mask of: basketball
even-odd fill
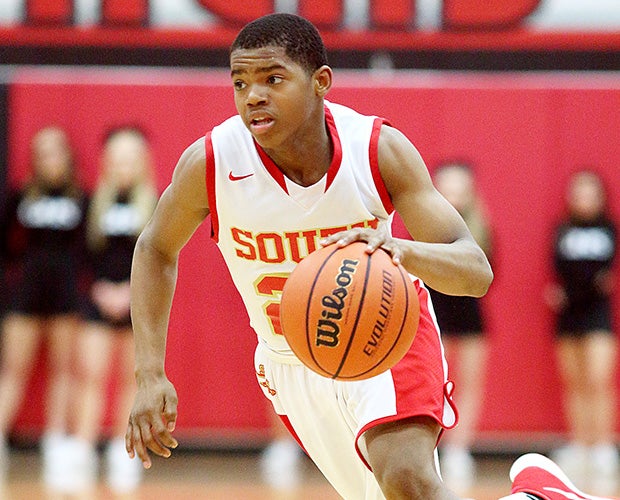
[[[394,366],[409,349],[416,333],[419,320],[419,302],[417,292],[406,270],[400,265],[395,265],[387,252],[379,249],[371,254],[365,252],[367,243],[355,242],[344,247],[330,245],[312,252],[296,266],[284,285],[281,301],[280,318],[284,334],[293,352],[307,367],[324,376],[334,379],[350,381],[366,379],[383,372]]]

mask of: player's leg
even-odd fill
[[[435,448],[441,427],[435,420],[429,417],[414,417],[406,419],[378,425],[367,430],[364,435],[369,463],[387,499],[429,499],[440,500],[457,499],[456,495],[449,491],[439,476],[435,462]]]
[[[0,381],[0,434],[3,438],[8,433],[23,396],[24,391],[34,365],[35,356],[41,339],[40,321],[36,318],[18,313],[9,313],[3,324],[1,355]]]
[[[590,418],[589,399],[586,380],[583,374],[587,373],[584,339],[580,336],[564,334],[557,339],[557,351],[559,372],[563,386],[564,402],[568,431],[568,443],[553,451],[552,458],[572,479],[579,487],[586,487],[588,464],[587,452],[590,432],[589,426]]]
[[[274,409],[278,414],[286,416],[296,437],[317,467],[338,493],[344,499],[369,500],[384,500],[379,486],[373,475],[361,460],[355,448],[355,435],[358,424],[347,410],[347,394],[341,390],[341,384],[321,376],[298,364],[292,365],[275,361],[265,354],[265,349],[259,346],[256,352],[255,365],[258,382],[267,398],[272,402]]]
[[[48,365],[49,379],[46,397],[46,430],[41,443],[43,458],[43,478],[46,485],[54,491],[70,493],[81,489],[92,482],[94,471],[77,468],[78,457],[88,452],[87,447],[81,445],[68,435],[69,418],[74,416],[72,406],[75,396],[76,378],[74,361],[81,356],[75,357],[80,325],[76,316],[72,314],[59,314],[50,317],[47,322]]]
[[[598,331],[590,333],[584,340],[585,344],[585,364],[586,370],[584,374],[591,399],[589,407],[590,425],[590,442],[589,457],[591,473],[591,490],[598,494],[610,494],[616,492],[619,484],[618,476],[620,459],[615,442],[615,428],[617,413],[617,402],[615,381],[616,377],[617,343],[616,338],[608,331]]]
[[[486,346],[482,335],[472,334],[458,338],[456,347],[458,354],[459,377],[455,382],[458,393],[459,425],[448,433],[447,442],[454,446],[468,450],[474,440],[479,411],[483,396],[484,368],[486,356]]]
[[[33,367],[41,335],[40,323],[36,318],[18,313],[10,313],[4,320],[2,332],[2,342],[0,350],[0,470],[0,483],[4,482],[9,463],[9,452],[7,442],[7,436],[22,401],[26,385]]]
[[[115,412],[111,438],[107,444],[105,452],[106,466],[106,480],[112,491],[118,494],[126,494],[135,490],[139,485],[143,476],[143,468],[141,462],[136,458],[130,459],[125,449],[124,435],[128,416],[132,407],[135,392],[134,365],[134,345],[131,327],[121,327],[110,332],[114,346],[114,353],[118,354],[117,384],[116,399],[112,405]]]
[[[591,395],[590,415],[593,420],[591,426],[592,438],[594,442],[608,441],[613,438],[616,410],[615,370],[617,355],[617,346],[616,339],[607,332],[594,332],[585,339],[585,363],[588,391]]]
[[[99,434],[105,400],[106,377],[110,359],[111,346],[109,330],[103,323],[85,322],[77,337],[76,354],[76,382],[73,407],[75,418],[75,433],[65,441],[65,455],[67,459],[67,464],[64,468],[63,473],[68,479],[61,484],[62,489],[71,492],[86,490],[94,486],[97,476],[98,459],[96,447]]]
[[[67,430],[67,422],[69,410],[69,403],[73,387],[73,356],[77,333],[78,323],[76,315],[66,314],[51,317],[47,322],[48,363],[49,379],[46,401],[46,432],[52,434],[64,434]]]
[[[78,337],[77,348],[77,377],[78,381],[76,393],[75,413],[76,417],[75,434],[78,438],[94,446],[99,438],[100,427],[105,403],[105,391],[112,350],[112,335],[108,326],[97,322],[86,322]]]
[[[486,341],[482,334],[478,332],[472,333],[449,335],[444,334],[442,338],[446,354],[456,388],[455,399],[458,404],[459,416],[459,425],[445,434],[442,438],[440,452],[441,473],[445,481],[454,491],[463,493],[469,491],[473,485],[475,478],[475,462],[471,452],[471,446],[474,441],[478,417],[483,397],[483,389],[486,359]]]
[[[421,314],[416,336],[410,349],[392,369],[357,386],[345,385],[344,389],[349,396],[351,403],[348,408],[358,423],[356,443],[361,456],[366,459],[387,498],[429,499],[453,499],[458,497],[441,481],[436,461],[436,448],[441,429],[453,427],[456,423],[456,415],[450,395],[452,385],[447,382],[446,363],[439,333],[431,311],[426,289],[419,288]]]

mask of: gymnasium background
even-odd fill
[[[239,27],[256,16],[279,9],[303,14],[320,25],[337,75],[329,99],[387,118],[415,143],[431,170],[445,159],[464,159],[473,165],[492,220],[496,251],[494,261],[496,279],[485,300],[490,348],[479,446],[483,449],[518,449],[547,444],[564,433],[561,395],[553,351],[553,317],[542,301],[543,288],[551,278],[550,256],[551,230],[561,213],[564,185],[571,171],[587,165],[601,171],[610,188],[614,218],[620,220],[620,7],[615,0],[570,1],[564,0],[424,0],[241,2],[218,1],[112,0],[10,0],[0,10],[0,194],[8,183],[19,184],[27,177],[29,137],[42,126],[56,123],[68,130],[75,148],[81,177],[87,189],[94,185],[103,133],[116,124],[138,124],[147,131],[156,156],[158,189],[164,189],[182,149],[234,112],[227,65],[227,48]],[[180,394],[178,434],[187,446],[252,447],[267,440],[267,408],[254,379],[252,360],[255,338],[209,234],[208,220],[184,249],[169,335],[167,369]],[[17,439],[36,439],[42,426],[43,365],[33,374],[29,399],[22,409],[14,432]]]

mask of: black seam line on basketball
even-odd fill
[[[331,376],[331,372],[321,366],[315,356],[311,345],[309,327],[310,323],[309,318],[309,314],[313,296],[315,287],[323,269],[336,252],[340,249],[337,246],[325,259],[314,276],[311,287],[306,307],[305,327],[306,333],[306,340],[309,353],[316,366],[323,370],[326,374]]]
[[[372,371],[392,352],[394,348],[397,344],[398,339],[402,336],[403,330],[404,325],[405,325],[409,307],[409,296],[408,296],[406,283],[404,283],[405,287],[405,312],[402,318],[400,327],[398,335],[396,337],[396,341],[392,343],[392,346],[386,354],[369,369],[359,374],[356,374],[355,377],[359,377],[364,375]],[[410,279],[408,274],[404,275],[400,267],[397,267],[399,274],[404,281]],[[353,377],[341,377],[341,379],[347,379]]]
[[[409,308],[409,296],[407,292],[407,285],[404,281],[406,279],[410,279],[408,275],[405,277],[402,272],[400,268],[395,266],[400,276],[403,281],[404,289],[405,299],[405,310],[401,320],[399,331],[394,342],[393,341],[391,347],[380,360],[379,359],[372,368],[363,373],[365,374],[369,372],[385,360],[394,349],[403,333],[403,329],[406,322],[407,317]]]
[[[358,306],[355,321],[350,336],[349,340],[343,354],[339,367],[333,375],[332,378],[337,378],[345,363],[356,333],[362,310],[366,293],[367,286],[372,262],[371,259],[372,254],[363,254],[367,256],[367,262],[364,279],[364,285],[362,289],[362,294]]]

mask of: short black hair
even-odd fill
[[[284,13],[276,13],[261,17],[247,24],[239,33],[230,47],[230,53],[238,49],[255,49],[269,46],[282,47],[289,58],[303,67],[311,74],[320,67],[328,64],[326,49],[318,31],[312,23],[304,18],[296,15]]]

